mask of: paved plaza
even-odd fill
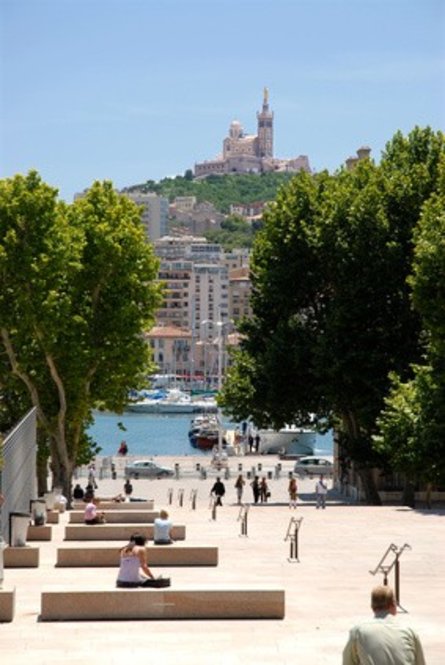
[[[14,622],[0,625],[1,662],[10,665],[83,665],[87,662],[120,665],[124,662],[192,665],[333,665],[339,663],[349,629],[354,623],[370,616],[369,599],[371,587],[383,581],[382,574],[372,576],[369,571],[375,567],[390,544],[412,546],[401,555],[400,603],[406,612],[400,613],[397,620],[412,625],[420,635],[428,665],[443,665],[445,661],[445,509],[413,510],[401,506],[371,507],[343,504],[335,494],[329,494],[327,510],[316,510],[314,492],[315,478],[299,481],[300,500],[296,510],[289,510],[287,498],[287,475],[293,464],[286,461],[280,478],[269,480],[271,494],[270,503],[249,507],[246,536],[242,536],[234,484],[239,460],[230,461],[231,477],[224,481],[227,491],[223,504],[213,520],[208,494],[216,476],[202,480],[194,470],[203,459],[190,457],[178,460],[159,457],[160,463],[180,462],[181,476],[179,480],[133,480],[134,495],[155,500],[155,508],[168,508],[174,523],[186,525],[186,544],[219,546],[219,563],[217,567],[153,568],[153,573],[171,577],[174,588],[281,588],[286,594],[285,620],[75,622],[45,623],[39,621],[40,595],[43,589],[97,590],[114,588],[117,568],[55,568],[56,548],[75,544],[62,542],[68,514],[61,515],[59,525],[53,525],[51,542],[29,543],[40,548],[40,566],[34,569],[5,569],[4,589],[16,588],[16,608]],[[291,517],[302,518],[298,541],[300,562],[290,559],[290,542],[285,539]],[[123,479],[121,475],[117,480],[99,480],[99,494],[112,495],[122,491]],[[243,462],[245,471],[255,462],[263,462],[265,471],[277,461],[258,458]],[[194,511],[190,499],[192,490],[197,490],[197,503]],[[247,484],[243,499],[250,502],[253,494]],[[78,543],[79,547],[97,546],[104,543]],[[169,490],[173,490],[172,505],[168,504]],[[183,507],[179,505],[180,490],[183,490]]]

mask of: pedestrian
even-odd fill
[[[248,436],[248,441],[249,453],[252,453],[253,451],[254,442],[254,438],[252,434],[250,432]]]
[[[328,490],[327,485],[324,479],[324,475],[320,475],[319,479],[316,484],[316,509],[320,508],[325,509],[326,505],[326,498]]]
[[[124,492],[128,502],[129,501],[130,501],[131,494],[133,493],[133,486],[129,478],[127,478],[124,484]]]
[[[88,484],[92,485],[94,489],[97,489],[98,487],[96,480],[95,471],[95,466],[96,465],[92,464],[89,466],[88,475]]]
[[[298,490],[296,477],[292,476],[289,481],[288,489],[289,499],[289,509],[294,508],[294,510],[297,506],[297,492]]]
[[[260,490],[259,477],[255,476],[251,484],[253,495],[255,505],[256,504],[258,503],[260,495]]]
[[[118,455],[125,456],[127,455],[128,451],[128,447],[126,441],[122,441],[120,444],[118,451]]]
[[[260,501],[263,503],[267,502],[268,496],[269,498],[270,494],[267,482],[266,477],[263,476],[260,483]]]
[[[260,442],[260,436],[257,432],[254,438],[254,444],[255,452],[257,453],[259,452]]]
[[[397,622],[394,618],[397,613],[397,605],[393,590],[387,586],[378,586],[371,591],[371,608],[375,616],[353,627],[350,632],[348,641],[343,652],[343,665],[425,665],[425,659],[419,637],[413,629]]]
[[[244,488],[245,482],[244,478],[242,474],[239,474],[236,481],[234,486],[236,490],[237,494],[237,501],[238,505],[240,505],[242,501],[243,490]]]
[[[211,490],[211,495],[215,497],[216,501],[215,500],[215,505],[220,506],[222,506],[222,498],[225,494],[225,488],[224,484],[221,480],[220,477],[217,477],[215,482]]]

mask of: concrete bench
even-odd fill
[[[3,550],[4,560],[4,568],[35,568],[39,566],[39,548],[26,546],[22,547],[14,547],[8,546]]]
[[[15,612],[15,589],[11,591],[4,590],[0,590],[0,622],[10,622],[13,620]]]
[[[29,525],[27,533],[27,541],[52,541],[52,527],[47,525],[37,526],[33,525]]]
[[[143,510],[154,510],[154,500],[122,502],[117,502],[110,500],[99,498],[99,506],[100,510],[105,510],[109,509],[114,510],[134,510],[138,511]],[[72,508],[75,510],[79,510],[84,509],[86,504],[85,501],[73,501]]]
[[[55,510],[56,511],[47,511],[46,522],[49,524],[59,524],[59,515],[60,515],[59,511]]]
[[[172,588],[164,589],[138,589],[128,589],[77,591],[44,591],[41,595],[41,607],[40,620],[45,621],[101,620],[193,619],[283,619],[285,614],[285,591],[276,589],[191,589],[177,590]]]
[[[140,523],[150,524],[159,516],[159,511],[137,511],[133,510],[129,511],[121,510],[105,510],[105,517],[107,524]],[[69,524],[84,524],[84,511],[71,511],[69,515]],[[99,510],[102,509],[100,505]]]
[[[149,566],[218,566],[218,548],[209,546],[184,546],[176,544],[171,545],[159,546],[152,545],[146,548]],[[119,565],[120,555],[120,548],[99,547],[57,548],[57,567],[114,567]]]
[[[149,540],[153,540],[153,525],[137,524],[126,524],[118,525],[109,524],[87,525],[67,525],[65,528],[65,540],[74,540],[78,541],[87,540],[111,540],[128,541],[133,533],[137,532],[144,536]],[[185,540],[186,525],[173,525],[171,532],[171,537],[175,540]]]

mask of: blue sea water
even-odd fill
[[[191,420],[191,415],[177,415],[141,414],[126,412],[120,415],[107,412],[94,412],[94,422],[88,432],[102,449],[100,455],[116,455],[121,440],[126,440],[130,455],[148,456],[165,455],[163,456],[208,455],[210,453],[193,448],[189,441],[188,436]],[[332,455],[332,433],[316,436],[316,454]],[[224,427],[235,430],[236,424],[229,421],[223,421]]]

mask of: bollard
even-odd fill
[[[243,464],[241,463],[239,463],[238,466],[238,471],[241,472],[242,472],[243,468]]]
[[[216,521],[217,517],[217,507],[216,500],[212,499],[211,500],[211,519],[214,521]]]
[[[196,489],[192,490],[191,489],[191,493],[190,497],[191,501],[191,506],[192,510],[196,510],[197,491]]]
[[[116,466],[114,462],[111,465],[111,476],[113,480],[116,480],[117,478]]]
[[[196,463],[196,470],[199,474],[201,467],[200,463]]]
[[[224,476],[225,480],[228,480],[230,477],[230,472],[229,467],[226,467],[224,472]]]
[[[184,489],[179,489],[178,492],[178,498],[179,506],[182,507],[183,507]]]
[[[174,489],[170,488],[168,490],[168,501],[169,505],[171,505],[173,500],[173,490]]]
[[[251,475],[251,471],[247,471],[246,475],[248,480],[250,480],[252,476]]]
[[[278,465],[276,465],[275,468],[275,479],[277,479],[278,480],[280,476],[280,470]]]
[[[176,480],[179,480],[180,474],[180,467],[179,463],[175,463],[174,466],[175,476]]]
[[[268,471],[267,473],[267,477],[269,480],[273,480],[272,479],[273,476],[272,471]]]
[[[290,480],[293,476],[293,473],[294,472],[290,471],[288,473],[288,477]]]
[[[260,472],[262,471],[262,463],[259,463],[257,464],[258,472]]]
[[[205,468],[203,467],[201,467],[200,474],[201,479],[204,480],[207,478],[207,472]]]

